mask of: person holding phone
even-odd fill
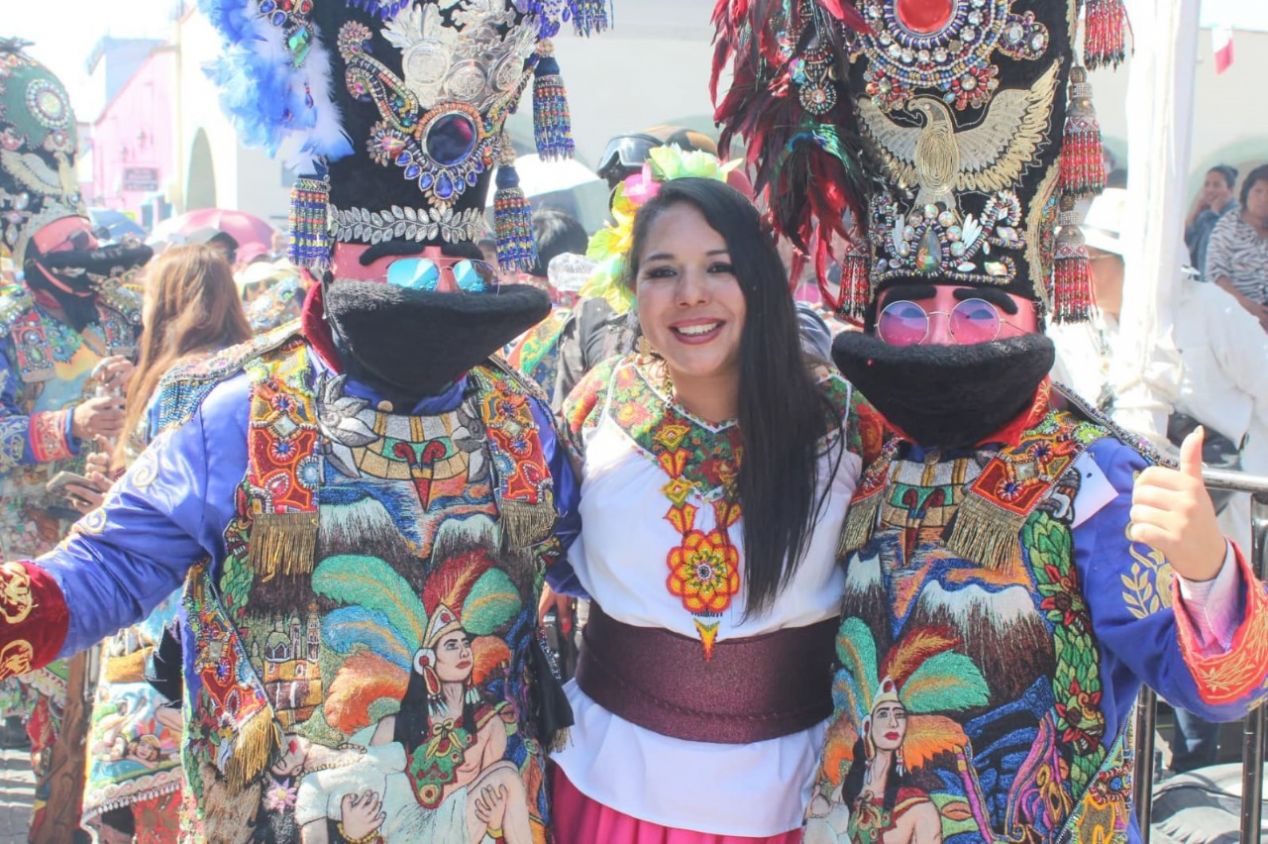
[[[30,57],[15,40],[0,40],[0,64],[6,68],[0,86],[0,135],[18,140],[0,163],[0,211],[6,222],[1,236],[22,276],[0,286],[0,550],[6,558],[34,556],[53,548],[86,505],[95,479],[84,478],[83,461],[97,436],[117,437],[124,425],[122,391],[131,370],[140,323],[140,295],[132,287],[133,274],[153,254],[149,248],[134,242],[100,245],[76,186],[77,122],[64,85],[45,67]],[[54,745],[66,702],[66,682],[53,674],[37,674],[0,684],[0,711],[26,722],[40,772],[82,767],[82,758],[68,752],[73,743]],[[79,796],[57,792],[48,797],[52,805],[73,805]],[[45,818],[42,802],[37,804],[31,828],[38,831]],[[43,775],[36,793],[45,791]]]

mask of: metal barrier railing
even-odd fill
[[[1243,764],[1240,833],[1241,844],[1259,844],[1262,819],[1265,751],[1265,737],[1268,733],[1268,706],[1257,706],[1245,719],[1243,729]],[[1268,579],[1268,477],[1248,475],[1243,473],[1209,469],[1202,472],[1207,488],[1251,494],[1251,565],[1262,579]],[[1136,718],[1136,765],[1135,796],[1137,815],[1143,844],[1149,844],[1151,838],[1152,798],[1154,779],[1156,696],[1151,689],[1143,688],[1138,699]],[[1246,538],[1235,537],[1239,542]]]

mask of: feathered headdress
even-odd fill
[[[839,783],[842,761],[853,761],[854,742],[866,733],[877,705],[885,700],[897,700],[908,713],[907,730],[902,747],[904,765],[914,770],[939,753],[963,747],[968,741],[960,724],[940,713],[962,712],[986,705],[990,693],[982,672],[969,657],[954,650],[961,642],[947,628],[925,628],[908,631],[887,654],[883,664],[878,664],[876,643],[869,627],[857,617],[845,620],[837,639],[837,654],[842,666],[835,675],[833,691],[835,709],[849,713],[850,730],[830,735],[824,763],[827,776]]]
[[[793,275],[798,276],[804,255],[812,256],[824,298],[834,309],[849,311],[851,302],[828,282],[831,261],[845,257],[849,244],[861,241],[859,225],[866,206],[853,103],[842,87],[848,74],[848,42],[851,33],[866,30],[866,23],[847,0],[718,0],[712,18],[717,29],[711,84],[716,121],[722,128],[720,147],[725,155],[736,137],[747,146],[746,161],[756,175],[755,188],[765,198],[776,233],[788,239],[799,251]],[[719,98],[718,81],[729,65],[732,75],[731,87]]]
[[[542,158],[570,156],[574,148],[561,73],[549,40],[568,19],[583,34],[606,27],[605,3],[594,0],[198,0],[201,8],[226,41],[224,56],[208,70],[222,90],[222,103],[246,142],[289,157],[307,174],[297,182],[292,199],[292,259],[319,274],[327,268],[333,242],[375,244],[398,239],[426,245],[470,241],[483,231],[485,197],[497,170],[495,208],[499,260],[505,268],[529,269],[535,260],[530,211],[513,166],[515,154],[503,126],[527,87],[533,87],[535,143]]]

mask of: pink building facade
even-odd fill
[[[178,166],[175,142],[174,88],[176,76],[176,55],[171,49],[160,47],[148,57],[110,99],[91,129],[92,188],[90,201],[93,205],[133,213],[139,221],[145,221],[176,178]]]

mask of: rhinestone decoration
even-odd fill
[[[937,89],[946,103],[957,110],[982,107],[998,88],[998,68],[990,59],[996,51],[1017,60],[1037,60],[1048,47],[1048,28],[1035,20],[1033,13],[1011,14],[1011,0],[864,0],[860,9],[873,31],[860,37],[857,50],[866,53],[870,64],[865,74],[866,93],[884,111],[904,108],[918,89]]]
[[[910,200],[901,204],[894,196],[885,192],[873,198],[870,209],[871,223],[868,234],[877,255],[885,255],[874,262],[871,281],[875,285],[892,278],[908,278],[921,275],[935,275],[965,282],[1007,284],[1016,277],[1016,265],[1010,256],[993,256],[993,249],[1014,251],[1023,247],[1023,240],[1016,227],[1022,222],[1021,203],[1012,191],[1000,191],[990,196],[979,217],[968,215],[963,218],[939,202],[904,213],[902,209]]]

